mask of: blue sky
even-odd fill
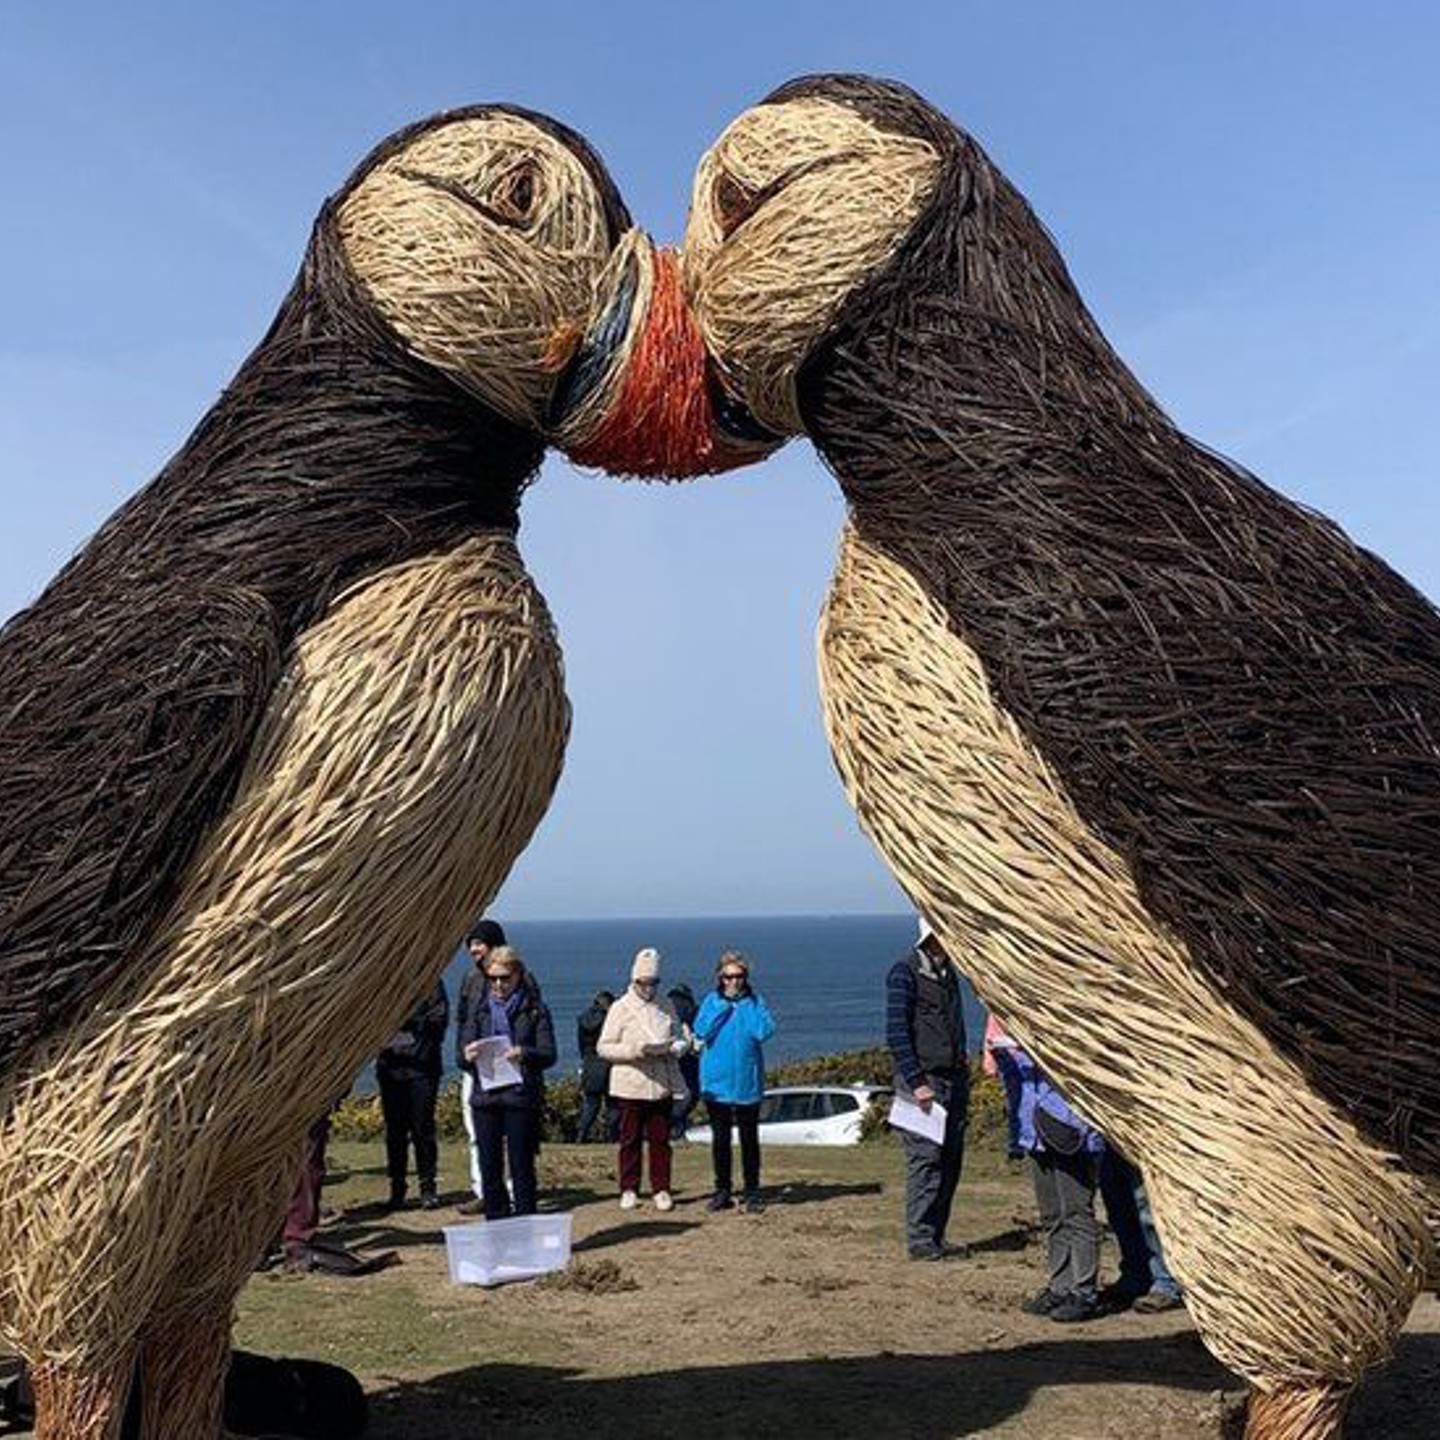
[[[375,141],[399,125],[450,105],[502,98],[550,111],[586,132],[605,155],[639,220],[666,241],[680,238],[694,161],[728,119],[786,77],[815,69],[860,70],[907,80],[977,135],[1054,232],[1082,290],[1116,347],[1186,429],[1337,520],[1433,596],[1440,595],[1433,423],[1440,386],[1440,105],[1440,12],[1425,4],[1256,3],[1247,5],[818,3],[636,4],[457,3],[47,4],[0,3],[0,120],[5,179],[0,245],[0,617],[24,605],[118,503],[157,472],[259,337],[293,274],[317,206]],[[900,895],[856,828],[827,757],[815,690],[812,629],[830,572],[842,510],[833,485],[802,442],[759,469],[683,488],[624,486],[552,462],[526,502],[522,547],[560,623],[577,725],[553,810],[501,896],[505,913],[533,917],[899,909]]]

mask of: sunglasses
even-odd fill
[[[505,984],[515,981],[517,977],[515,972],[500,972],[486,976],[491,984]]]

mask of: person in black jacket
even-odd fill
[[[613,1140],[614,1121],[608,1101],[610,1063],[598,1055],[597,1046],[607,1012],[614,999],[613,992],[602,990],[596,994],[589,1007],[582,1013],[577,1022],[577,1043],[581,1058],[581,1081],[582,1103],[576,1136],[577,1143],[588,1143],[603,1106],[605,1113],[605,1134]]]
[[[899,1135],[906,1158],[906,1236],[908,1253],[912,1260],[936,1260],[967,1255],[966,1246],[946,1241],[946,1230],[962,1166],[969,1095],[968,1059],[962,997],[957,973],[928,923],[921,921],[918,941],[912,951],[893,965],[886,977],[886,1041],[895,1065],[897,1091],[928,1112],[937,1102],[946,1111],[942,1143],[902,1130]]]
[[[416,1008],[381,1051],[375,1063],[385,1129],[390,1208],[399,1209],[406,1201],[408,1152],[413,1143],[422,1206],[428,1210],[439,1207],[436,1183],[437,1160],[436,1109],[442,1068],[441,1053],[449,1018],[449,1001],[442,981],[438,979],[432,991]]]
[[[684,1037],[693,1043],[679,1058],[680,1071],[687,1093],[674,1097],[671,1126],[672,1139],[683,1139],[691,1114],[698,1104],[700,1093],[700,1057],[693,1044],[695,1022],[699,1006],[689,985],[681,983],[671,988],[667,994],[682,1028]]]
[[[472,1198],[456,1207],[459,1214],[468,1216],[484,1214],[483,1187],[471,1102],[474,1078],[462,1052],[469,1014],[475,1004],[484,1002],[488,993],[485,964],[491,950],[507,943],[506,932],[497,921],[483,917],[466,936],[465,947],[471,962],[461,981],[456,1004],[455,1065],[461,1076],[461,1112],[466,1135]]]
[[[461,1039],[463,1057],[474,1075],[471,1106],[480,1158],[486,1219],[493,1220],[535,1213],[537,1206],[536,1156],[544,1097],[543,1072],[556,1061],[557,1051],[551,1015],[528,976],[519,953],[507,945],[490,950],[485,967],[489,994],[470,1007]],[[519,1082],[497,1083],[491,1066],[484,1064],[484,1052],[497,1052],[504,1063],[519,1070]],[[514,1192],[513,1203],[504,1183],[507,1158]],[[481,1042],[498,1039],[508,1042],[502,1047],[486,1047]]]

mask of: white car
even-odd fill
[[[759,1106],[759,1135],[762,1143],[770,1145],[851,1145],[860,1142],[863,1117],[874,1099],[890,1094],[888,1088],[870,1085],[816,1085],[781,1087],[767,1091]],[[708,1144],[712,1138],[710,1126],[697,1126],[686,1130],[687,1141]]]

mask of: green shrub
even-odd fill
[[[882,1046],[788,1062],[769,1071],[765,1082],[770,1088],[788,1085],[861,1084],[889,1086],[894,1082],[890,1052]],[[983,1074],[977,1064],[972,1070],[968,1143],[1003,1151],[1006,1141],[1006,1114],[1003,1087],[993,1078]],[[572,1143],[577,1129],[582,1096],[578,1079],[568,1078],[547,1084],[541,1138],[550,1143]],[[349,1095],[332,1117],[332,1134],[339,1140],[379,1141],[384,1132],[378,1093],[366,1092]],[[465,1139],[458,1076],[442,1087],[437,1106],[437,1133],[442,1140],[452,1141]],[[862,1139],[869,1140],[885,1135],[886,1102],[871,1107],[862,1124]],[[692,1115],[690,1124],[707,1124],[703,1105]]]

